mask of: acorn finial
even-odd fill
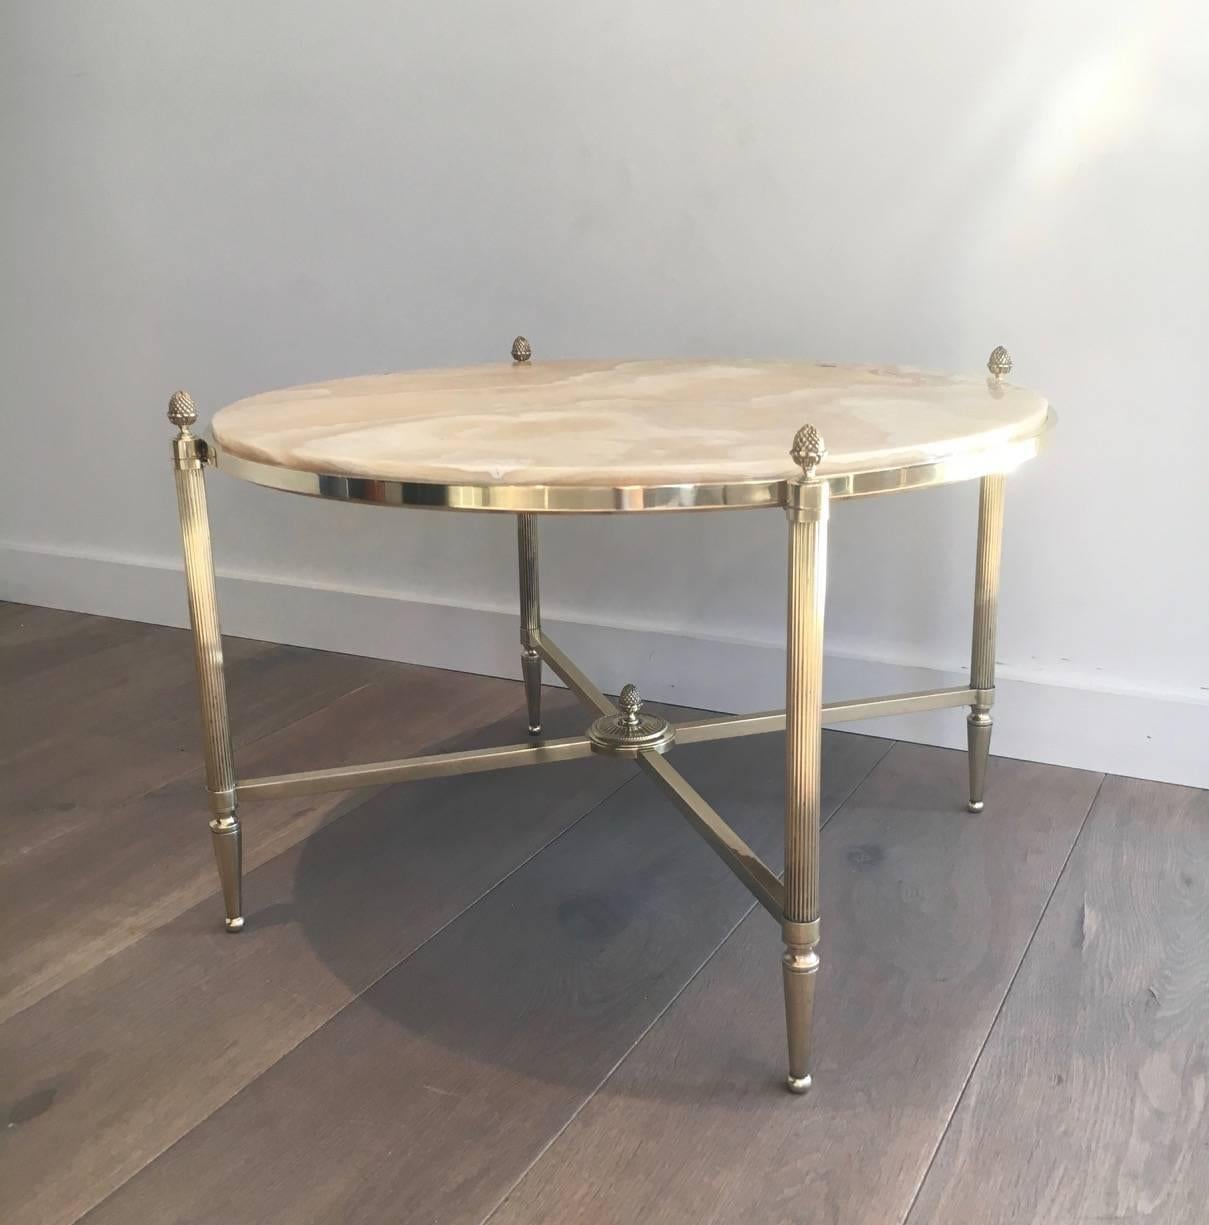
[[[170,398],[167,414],[169,421],[181,431],[182,435],[188,435],[190,428],[197,420],[197,411],[193,400],[189,393],[183,390],[177,390]]]
[[[795,435],[790,453],[791,457],[802,469],[806,478],[812,478],[818,465],[827,454],[825,445],[819,432],[815,426],[809,424],[801,427]]]
[[[528,362],[532,355],[532,351],[529,341],[523,336],[517,336],[514,340],[511,347],[511,356],[514,362],[519,364]]]
[[[1001,379],[1011,372],[1013,364],[1010,354],[1004,346],[1000,345],[994,348],[987,362],[987,368],[996,380]]]

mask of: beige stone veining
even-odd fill
[[[982,376],[951,376],[906,368],[758,361],[644,360],[619,362],[540,361],[364,376],[264,393],[232,404],[214,415],[212,433],[222,449],[239,457],[305,471],[379,479],[452,483],[641,486],[783,479],[796,473],[788,452],[795,432],[804,423],[817,425],[829,450],[821,474],[866,472],[952,457],[1035,435],[1044,427],[1048,402],[1033,392]]]

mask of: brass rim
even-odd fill
[[[637,512],[752,509],[787,505],[787,480],[647,486],[533,485],[491,485],[389,480],[311,472],[250,460],[233,454],[208,437],[209,459],[218,469],[240,479],[269,488],[337,501],[420,509],[543,514],[596,514]],[[1057,419],[1051,408],[1041,430],[1035,435],[935,461],[825,477],[832,500],[870,496],[1008,473],[1038,453]]]

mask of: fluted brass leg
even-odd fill
[[[235,805],[235,776],[226,700],[222,652],[204,479],[205,444],[189,432],[197,417],[191,397],[180,391],[171,398],[168,416],[180,430],[172,446],[184,558],[186,585],[199,690],[204,743],[206,784],[214,817],[210,824],[225,906],[227,931],[237,932],[244,926],[241,901],[241,832]]]
[[[983,798],[992,727],[991,710],[995,680],[995,652],[1005,485],[1005,476],[986,476],[981,481],[980,494],[971,664],[971,688],[983,691],[983,700],[973,705],[967,721],[969,781],[969,810],[976,813],[983,811]]]
[[[519,514],[518,519],[518,548],[521,626],[521,664],[527,704],[529,733],[535,735],[541,733],[541,702],[542,660],[536,648],[536,640],[540,632],[540,609],[537,531],[536,517],[531,514]]]
[[[783,969],[789,1064],[787,1083],[791,1092],[804,1093],[811,1087],[812,1018],[815,976],[820,962],[815,949],[819,938],[819,852],[820,824],[823,636],[826,581],[828,486],[815,478],[815,469],[826,453],[814,428],[805,426],[795,439],[792,455],[803,468],[804,479],[788,485],[787,515],[789,519],[786,716],[785,893],[783,928],[785,947]]]

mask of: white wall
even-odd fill
[[[804,0],[738,6],[697,0],[526,0],[432,4],[12,0],[0,9],[0,231],[4,242],[0,367],[4,373],[0,596],[173,621],[183,617],[170,475],[164,402],[182,384],[206,411],[257,389],[357,372],[502,358],[518,330],[545,356],[740,354],[887,360],[975,371],[998,341],[1012,349],[1018,380],[1049,393],[1062,418],[1051,450],[1010,484],[999,657],[1014,711],[1001,710],[996,748],[1034,757],[1209,784],[1209,582],[1205,560],[1209,293],[1209,14],[1202,3]],[[510,521],[335,507],[240,486],[216,476],[211,486],[220,568],[244,578],[225,583],[227,629],[470,667],[512,669],[512,637],[494,617],[430,616],[432,605],[511,608],[514,552]],[[666,696],[738,707],[774,700],[784,584],[781,517],[762,514],[550,523],[543,536],[546,606],[553,618],[667,632],[602,635],[593,656],[610,681],[633,675]],[[963,487],[837,508],[828,641],[836,675],[898,675],[897,664],[961,670],[967,655],[975,490]],[[953,738],[962,724],[953,714],[912,734]]]

